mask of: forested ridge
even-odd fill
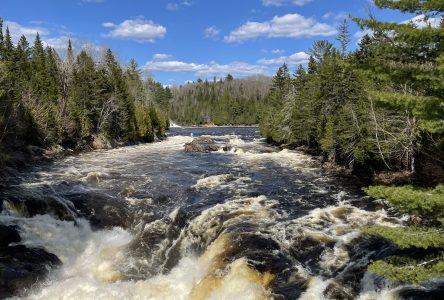
[[[58,145],[73,150],[104,146],[117,142],[153,141],[155,137],[163,137],[169,123],[165,110],[168,106],[168,93],[160,84],[150,80],[144,80],[134,60],[127,66],[122,66],[110,49],[105,50],[99,60],[94,59],[87,49],[82,50],[76,55],[70,41],[67,46],[65,58],[61,58],[58,52],[50,47],[45,47],[38,33],[32,46],[23,35],[15,46],[8,28],[4,30],[0,18],[0,163],[8,161],[9,157],[19,152],[33,152],[33,149],[47,149]]]
[[[254,125],[259,123],[259,114],[263,101],[269,90],[271,83],[271,78],[264,76],[254,76],[243,79],[234,79],[232,75],[228,74],[224,79],[216,80],[216,77],[211,81],[198,79],[196,82],[189,83],[183,86],[172,88],[172,99],[170,107],[170,116],[172,120],[184,125],[201,125],[205,124],[222,125]]]
[[[387,199],[398,214],[409,213],[408,227],[369,226],[363,229],[366,233],[389,240],[400,248],[396,254],[370,264],[369,270],[382,275],[393,281],[420,284],[433,279],[444,278],[444,187],[444,80],[444,1],[392,0],[375,0],[375,4],[381,8],[395,9],[416,14],[420,24],[412,22],[403,24],[377,21],[372,15],[367,19],[353,18],[355,22],[372,33],[363,37],[357,50],[351,52],[347,51],[350,40],[346,20],[340,27],[337,47],[328,41],[317,41],[310,50],[311,55],[307,68],[300,66],[292,77],[286,65],[279,68],[261,112],[260,131],[270,142],[297,146],[317,152],[327,160],[345,166],[360,175],[389,171],[407,174],[407,180],[432,187],[427,189],[411,186],[373,186],[364,190],[369,196]],[[427,22],[432,17],[442,22],[436,27]]]

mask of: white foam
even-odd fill
[[[219,175],[215,175],[202,178],[198,180],[196,184],[192,186],[194,189],[198,190],[207,188],[208,189],[214,188],[220,186],[224,183],[231,179],[233,179],[233,175],[229,174],[221,174]]]

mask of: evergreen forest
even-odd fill
[[[8,28],[3,29],[0,19],[0,163],[7,162],[10,155],[18,152],[25,152],[33,147],[47,149],[58,145],[73,150],[79,150],[98,145],[111,141],[122,143],[141,141],[150,141],[164,136],[169,124],[166,112],[170,94],[159,84],[150,79],[145,80],[133,59],[128,66],[121,65],[111,49],[104,50],[100,58],[96,59],[86,48],[76,54],[70,41],[63,59],[53,48],[45,47],[38,33],[31,45],[23,35],[15,46]]]

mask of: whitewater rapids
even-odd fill
[[[20,299],[270,299],[397,299],[402,288],[393,285],[365,269],[371,260],[391,251],[391,244],[363,235],[359,229],[365,225],[402,226],[403,220],[390,216],[383,205],[374,205],[360,193],[348,179],[335,178],[321,171],[315,160],[299,152],[274,148],[266,145],[258,136],[255,128],[195,129],[180,128],[172,131],[166,141],[82,154],[58,160],[50,164],[36,166],[10,187],[14,190],[25,192],[43,201],[51,195],[47,213],[31,214],[30,208],[12,201],[4,201],[0,217],[0,224],[17,227],[21,238],[18,244],[43,249],[59,257],[61,265],[15,298]],[[183,152],[183,145],[199,135],[209,135],[222,145],[231,145],[230,151],[220,151],[208,154]]]

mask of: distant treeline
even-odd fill
[[[23,149],[27,145],[35,145],[41,147],[49,147],[55,145],[61,145],[74,149],[90,143],[97,137],[120,141],[153,140],[156,136],[163,136],[168,126],[168,119],[162,109],[167,108],[170,94],[159,84],[149,80],[143,82],[134,59],[128,67],[122,67],[110,49],[104,52],[101,59],[97,61],[85,50],[75,55],[70,41],[67,47],[66,55],[63,60],[53,48],[45,47],[38,33],[32,47],[23,35],[15,46],[8,28],[4,32],[0,18],[0,151],[5,157],[12,149]]]
[[[263,76],[256,76],[243,79],[234,79],[229,73],[224,80],[203,81],[201,80],[178,87],[172,89],[173,99],[170,105],[170,115],[171,119],[183,125],[199,125],[203,124],[226,125],[251,125],[259,123],[259,112],[271,84],[271,78]]]

